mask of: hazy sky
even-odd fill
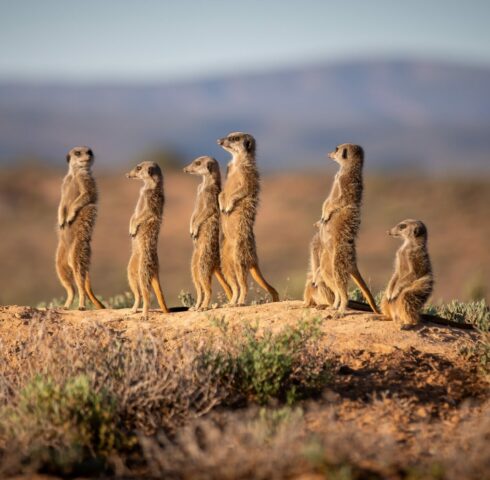
[[[122,81],[145,80],[149,81],[207,76],[227,72],[257,70],[321,61],[333,61],[375,57],[404,58],[409,57],[438,59],[490,66],[490,0],[340,0],[336,1],[306,0],[289,1],[269,0],[220,1],[190,0],[0,0],[0,80],[30,79],[35,80]]]

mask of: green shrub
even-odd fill
[[[225,340],[224,348],[220,351],[211,350],[206,353],[206,361],[210,362],[222,372],[224,380],[233,386],[237,398],[249,400],[264,404],[276,399],[290,403],[319,391],[328,383],[331,373],[331,367],[324,349],[319,346],[318,338],[319,334],[318,322],[304,322],[294,329],[289,327],[278,333],[267,330],[259,334],[257,327],[246,326],[242,339],[236,339],[228,330],[227,324],[222,321],[218,323]]]
[[[2,434],[7,444],[17,445],[23,451],[19,452],[26,462],[50,466],[50,469],[69,471],[86,461],[98,460],[102,462],[109,457],[111,453],[124,446],[128,446],[131,442],[125,439],[118,428],[119,423],[114,400],[104,391],[95,391],[87,377],[83,375],[69,378],[64,383],[58,383],[53,378],[37,375],[20,392],[14,404],[3,409],[0,422]]]
[[[450,303],[441,305],[436,307],[436,311],[438,315],[449,320],[462,323],[471,323],[481,331],[486,332],[490,331],[490,311],[484,300],[474,301],[465,303],[457,300],[452,300]]]

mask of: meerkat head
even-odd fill
[[[390,236],[395,237],[401,238],[405,240],[412,240],[421,241],[425,242],[427,238],[427,229],[425,225],[422,221],[410,219],[406,219],[398,224],[387,232]]]
[[[347,143],[348,144],[342,144],[336,147],[335,151],[330,152],[327,156],[342,166],[346,166],[350,165],[354,163],[363,163],[364,156],[364,152],[361,146]]]
[[[255,156],[256,143],[254,138],[252,135],[240,132],[233,132],[222,138],[217,140],[217,142],[221,147],[227,151],[233,156],[237,156],[241,155],[246,156]]]
[[[149,161],[145,161],[140,163],[134,168],[126,174],[126,177],[132,179],[139,179],[145,181],[145,182],[152,181],[155,183],[160,183],[163,177],[161,169],[159,165],[154,162]]]
[[[94,159],[94,155],[92,149],[86,146],[79,146],[71,149],[66,156],[67,162],[72,169],[89,169],[93,163]]]
[[[209,156],[200,156],[182,170],[186,173],[197,175],[201,175],[205,176],[207,175],[211,175],[217,171],[219,171],[219,166],[217,161],[213,158]]]

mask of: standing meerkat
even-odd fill
[[[257,283],[270,294],[274,302],[280,300],[277,291],[266,281],[259,268],[254,232],[254,227],[260,186],[258,173],[255,160],[256,142],[252,135],[239,132],[234,132],[225,137],[218,140],[218,144],[233,156],[228,165],[227,180],[223,190],[219,196],[219,205],[222,216],[223,243],[221,254],[221,262],[224,276],[232,291],[232,297],[230,301],[231,305],[244,304],[248,288],[247,280],[249,271]]]
[[[319,232],[316,232],[310,244],[310,256],[309,267],[303,297],[305,307],[310,307],[318,305],[332,305],[334,301],[334,295],[331,289],[326,286],[325,282],[321,279],[320,266],[320,262],[323,248]]]
[[[416,325],[420,320],[420,312],[432,292],[434,283],[430,259],[427,248],[427,229],[423,222],[416,220],[408,219],[403,221],[387,232],[391,236],[403,239],[403,243],[397,252],[396,256],[394,273],[390,280],[382,300],[381,307],[383,314],[395,321],[399,322],[403,325]]]
[[[374,298],[358,270],[355,243],[360,225],[360,211],[362,199],[363,185],[362,171],[364,159],[364,152],[360,146],[351,144],[341,144],[333,151],[328,156],[339,164],[340,168],[335,177],[330,194],[322,206],[322,216],[318,224],[320,231],[320,237],[323,245],[320,263],[320,270],[321,278],[334,294],[333,307],[343,313],[348,303],[348,282],[351,277],[358,286],[375,313],[379,313]]]
[[[132,254],[128,266],[128,281],[135,298],[134,304],[131,313],[136,313],[143,296],[143,314],[142,319],[148,319],[148,313],[150,301],[150,290],[152,286],[160,307],[164,313],[169,313],[161,288],[159,277],[158,240],[162,219],[164,203],[163,176],[160,167],[154,162],[146,161],[139,164],[125,176],[128,178],[143,180],[143,184],[135,210],[130,220],[129,233],[132,240]]]
[[[85,308],[85,296],[87,295],[97,309],[105,308],[92,291],[89,274],[89,270],[91,255],[91,248],[90,244],[97,213],[97,192],[96,185],[91,169],[94,159],[93,151],[89,147],[81,146],[70,150],[66,157],[68,164],[68,172],[62,183],[61,198],[58,210],[58,245],[56,255],[56,268],[59,279],[67,293],[67,298],[63,308],[69,308],[74,300],[74,283],[78,289],[80,311]]]
[[[213,273],[224,289],[229,301],[232,295],[231,291],[222,274],[220,263],[220,213],[218,201],[218,197],[221,191],[221,176],[218,162],[214,158],[207,156],[200,156],[182,170],[186,173],[202,176],[202,181],[198,188],[195,206],[190,222],[190,234],[194,244],[194,249],[191,264],[192,277],[197,293],[195,310],[203,310],[209,308],[212,290],[212,279]]]

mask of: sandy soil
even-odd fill
[[[331,383],[321,397],[304,403],[305,418],[310,432],[323,432],[330,421],[340,422],[335,425],[353,425],[368,436],[370,431],[383,431],[404,448],[404,455],[416,462],[423,456],[431,454],[419,444],[429,445],[444,438],[449,449],[455,442],[460,443],[460,425],[472,418],[476,424],[489,415],[489,384],[478,372],[477,364],[463,356],[463,351],[474,346],[478,339],[477,332],[426,324],[416,330],[404,331],[392,322],[382,321],[379,315],[352,311],[340,319],[333,312],[303,308],[300,301],[283,302],[234,308],[219,308],[205,312],[186,312],[165,314],[152,310],[148,321],[141,320],[140,315],[130,315],[129,309],[78,312],[56,309],[48,310],[17,306],[0,307],[0,348],[14,358],[17,345],[21,342],[32,340],[32,335],[39,330],[39,321],[48,333],[63,332],[72,334],[88,328],[95,322],[132,341],[142,334],[150,334],[171,348],[189,341],[212,341],[222,335],[215,321],[226,320],[230,331],[238,333],[245,325],[255,325],[260,329],[278,331],[287,326],[294,326],[303,320],[319,318],[322,335],[319,340],[326,346],[334,366],[335,374]]]

